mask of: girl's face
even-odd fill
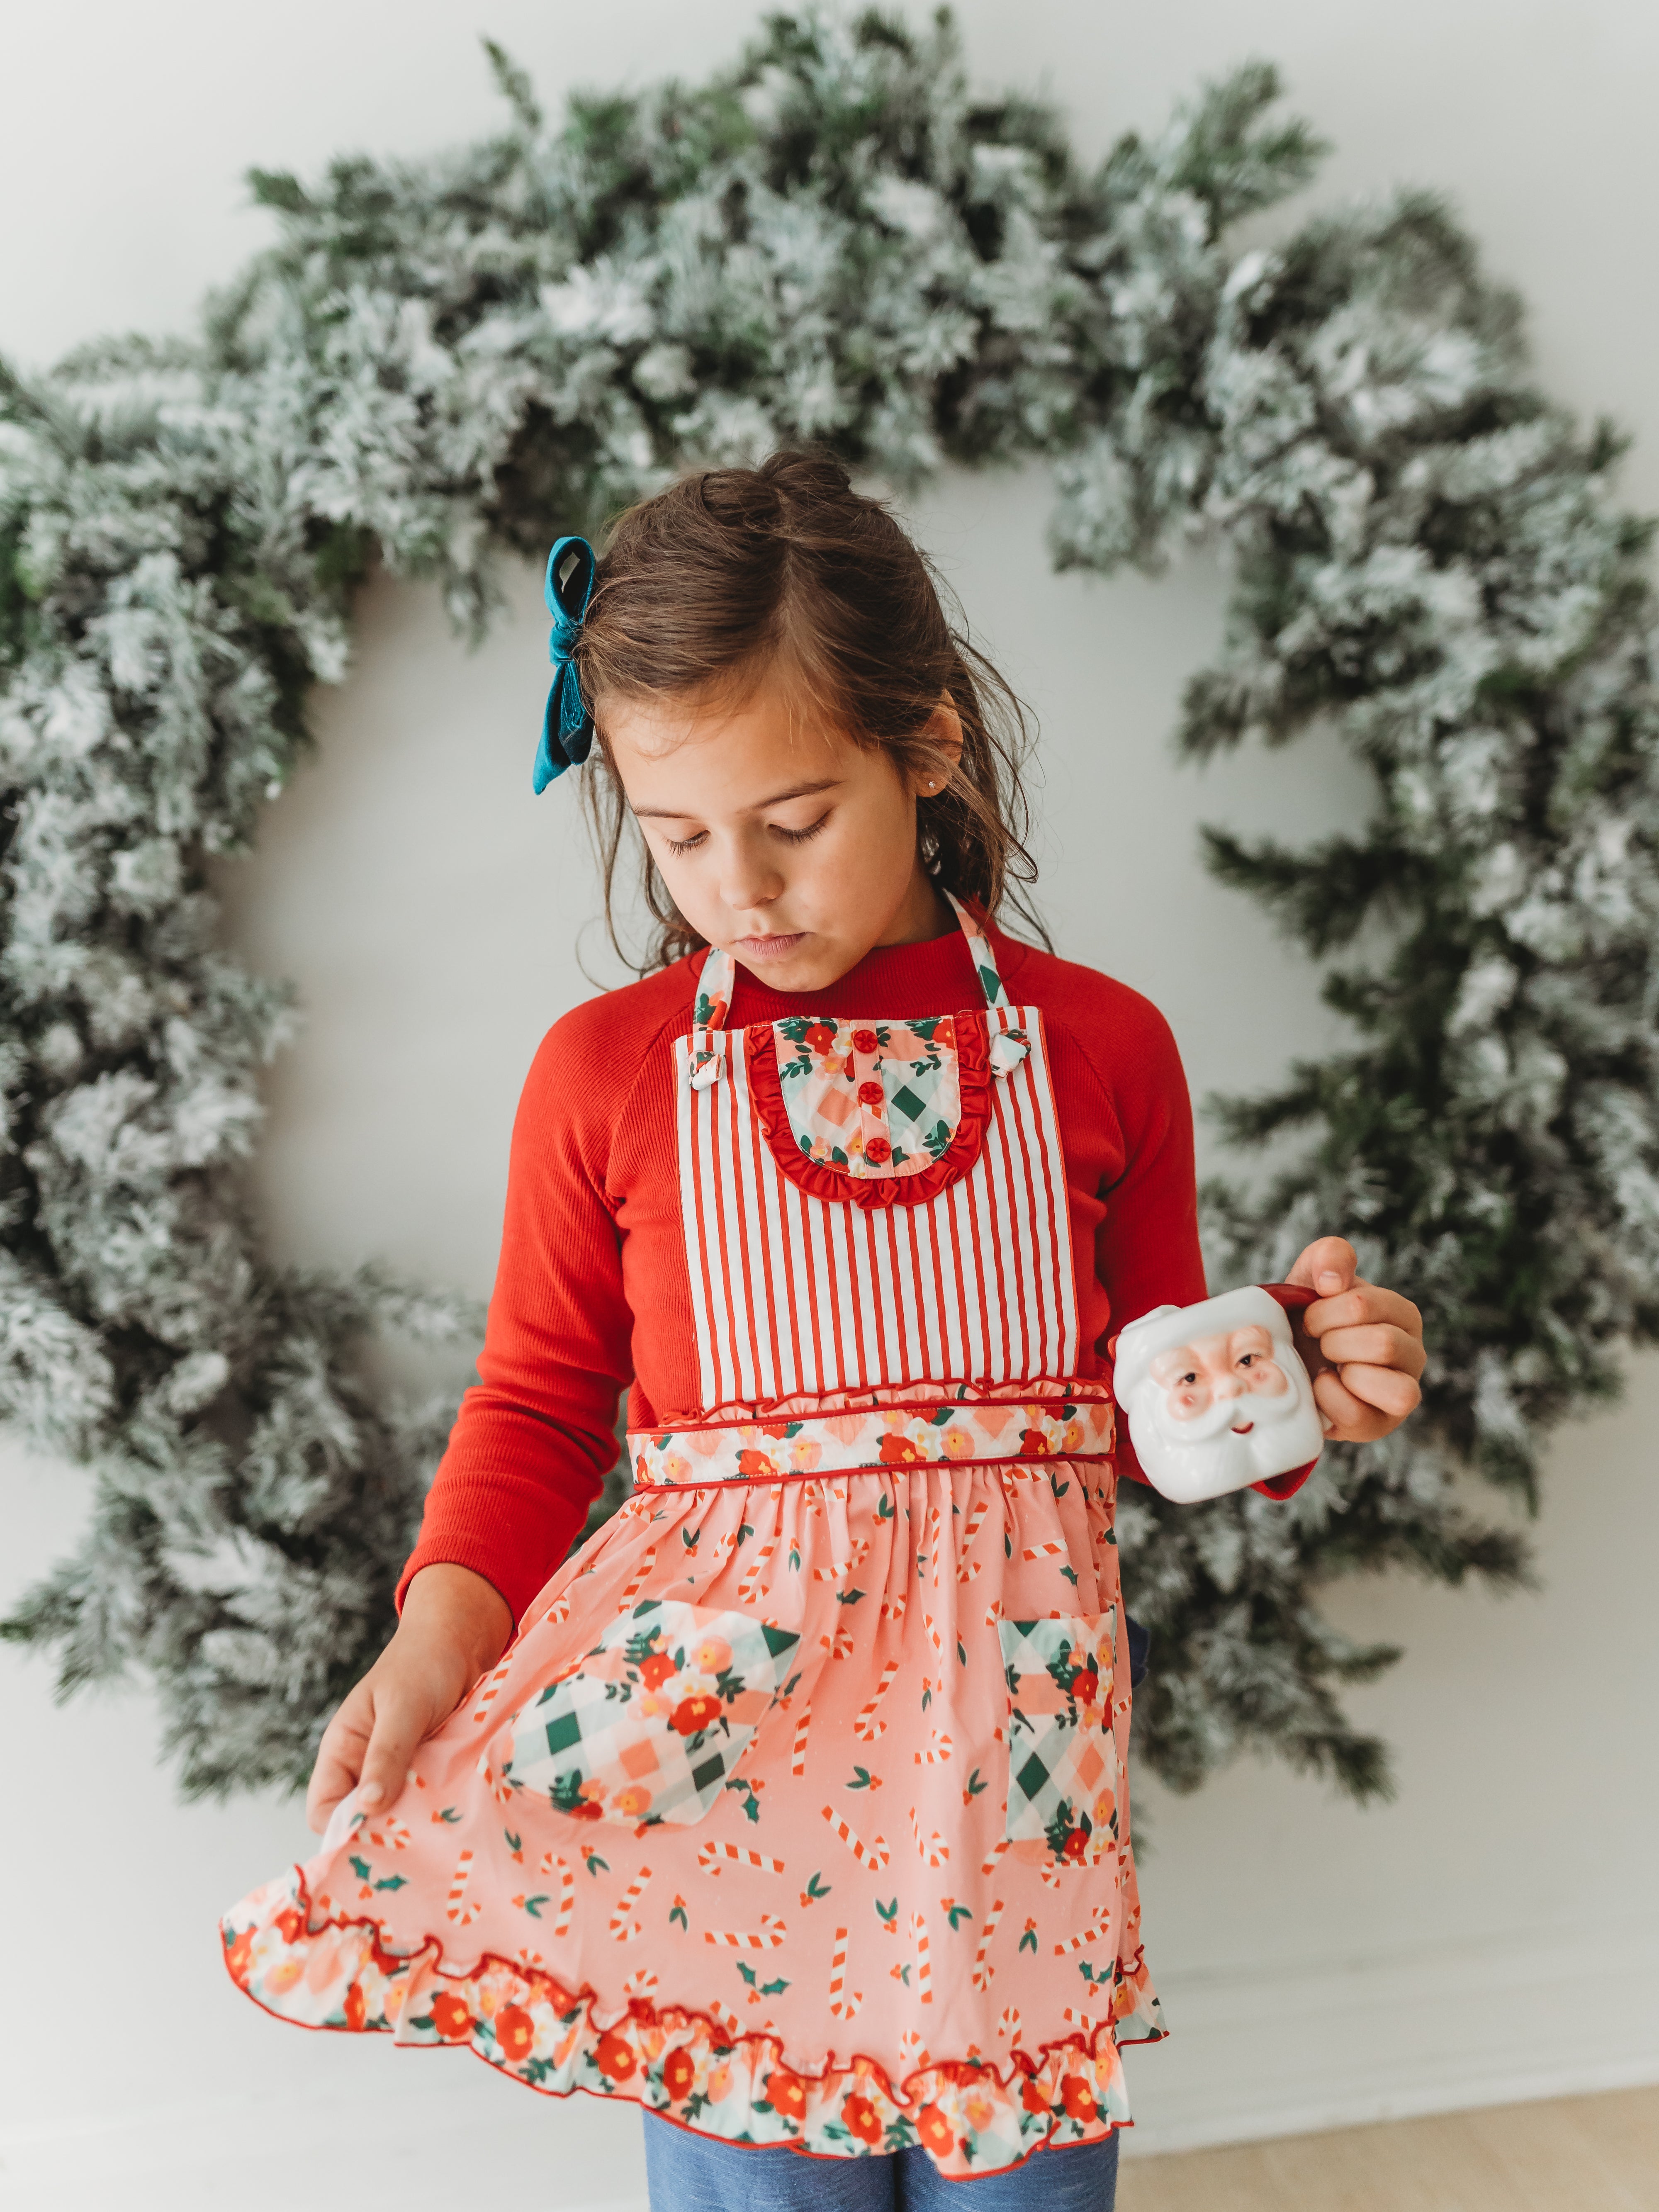
[[[929,788],[927,771],[909,780],[890,757],[792,713],[792,698],[775,679],[765,679],[739,704],[619,700],[603,708],[605,734],[626,796],[678,910],[697,933],[732,954],[770,988],[811,993],[834,982],[876,947],[921,941],[945,933],[951,914],[917,860],[916,799]],[[939,788],[961,748],[960,721],[943,704],[930,732],[940,762],[931,788]]]

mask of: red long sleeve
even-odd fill
[[[574,1010],[548,1033],[532,1067],[514,1128],[503,1242],[477,1385],[466,1394],[398,1592],[423,1565],[451,1560],[485,1576],[520,1617],[574,1536],[615,1455],[617,1397],[631,1379],[630,1425],[698,1411],[675,1139],[671,1040],[691,1028],[692,983],[701,956]],[[1042,1009],[1062,1139],[1085,1368],[1103,1372],[1107,1337],[1151,1305],[1188,1303],[1206,1294],[1198,1244],[1190,1103],[1173,1037],[1157,1009],[1123,984],[992,933],[1010,998]],[[957,932],[928,943],[875,952],[830,990],[805,1000],[767,991],[741,969],[731,1019],[739,1023],[816,1012],[851,1018],[952,1012],[980,1000],[963,938]]]

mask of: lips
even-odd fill
[[[1253,1431],[1255,1425],[1254,1420],[1241,1424],[1233,1424],[1231,1433],[1238,1435],[1247,1435]]]
[[[737,940],[734,949],[746,958],[775,958],[785,957],[799,946],[806,933],[794,933],[749,937]]]

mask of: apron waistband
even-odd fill
[[[1053,1459],[1109,1461],[1114,1449],[1115,1409],[1109,1400],[1048,1395],[1028,1401],[940,1401],[815,1414],[744,1419],[684,1428],[629,1431],[627,1442],[635,1487],[695,1487],[723,1483],[762,1483],[857,1472],[895,1472],[920,1466],[1030,1462]]]

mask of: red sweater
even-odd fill
[[[547,1033],[526,1080],[513,1135],[502,1245],[477,1385],[465,1394],[398,1595],[421,1567],[445,1560],[473,1568],[499,1589],[518,1619],[563,1555],[617,1452],[615,1422],[620,1391],[630,1384],[629,1426],[670,1426],[699,1411],[693,1326],[675,1146],[671,1040],[689,1032],[700,952],[644,981],[577,1006]],[[1063,1148],[1085,1373],[1106,1371],[1106,1337],[1156,1304],[1190,1303],[1206,1295],[1198,1242],[1191,1111],[1182,1070],[1168,1024],[1144,997],[1106,977],[991,931],[1011,1001],[1042,1010]],[[770,991],[738,967],[732,1024],[818,1012],[852,1018],[947,1013],[983,1002],[963,936],[957,930],[931,942],[874,951],[834,985],[807,998]]]

